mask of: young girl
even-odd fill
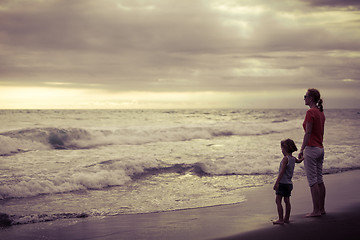
[[[289,223],[289,220],[291,208],[290,200],[291,192],[293,188],[292,181],[291,181],[294,171],[295,163],[301,163],[303,159],[299,160],[292,156],[293,151],[294,152],[298,150],[293,140],[288,139],[281,141],[281,147],[284,157],[281,162],[280,165],[278,177],[274,185],[274,189],[276,192],[276,201],[279,219],[272,224],[280,224]],[[284,198],[285,206],[285,216],[284,218],[282,203],[282,198]]]

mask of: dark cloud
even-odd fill
[[[360,7],[360,1],[356,0],[301,0],[303,1],[311,5],[311,6],[330,7],[354,7],[352,8],[348,8],[349,10],[354,9],[359,9]]]
[[[115,1],[52,1],[44,6],[41,1],[30,8],[21,5],[13,6],[14,10],[6,11],[0,18],[2,31],[6,33],[5,43],[15,46],[20,46],[44,49],[63,49],[70,50],[74,49],[78,51],[85,50],[117,52],[134,50],[143,51],[149,50],[154,51],[169,51],[173,52],[182,51],[201,51],[201,49],[213,48],[218,46],[217,42],[221,40],[226,32],[221,29],[213,14],[201,5],[197,6],[196,4],[186,5],[179,4],[175,1],[168,1],[174,4],[169,4],[165,1],[149,1],[154,3],[153,9],[145,5],[142,9],[137,2],[134,6],[133,2],[119,1],[122,5],[117,5]]]

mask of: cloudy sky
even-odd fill
[[[0,0],[0,108],[185,108],[189,107],[280,108],[304,108],[303,96],[308,88],[319,88],[326,108],[360,108],[360,0],[352,0],[152,0]]]

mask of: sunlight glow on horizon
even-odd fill
[[[285,97],[292,103],[291,96],[301,96],[305,90],[287,91],[287,93],[261,91],[245,92],[213,92],[209,91],[205,92],[142,92],[138,91],[128,92],[119,92],[111,93],[103,90],[91,89],[72,89],[44,87],[2,87],[0,90],[0,109],[117,109],[151,109],[206,108],[271,108],[279,108],[283,107],[281,103]],[[298,107],[302,106],[302,102],[299,101]],[[259,105],[255,107],[254,103]]]

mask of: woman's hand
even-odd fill
[[[276,192],[277,191],[279,187],[279,183],[275,183],[273,188]]]
[[[303,160],[304,159],[303,154],[303,150],[299,152],[301,153],[298,154],[298,158],[299,160]]]

